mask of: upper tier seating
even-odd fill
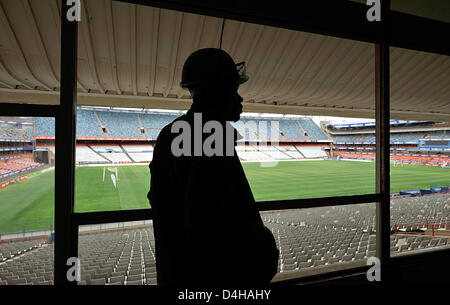
[[[416,132],[396,132],[391,129],[390,138],[390,142],[399,142],[416,141],[420,139],[426,139],[424,140],[435,139],[450,139],[450,131],[438,131]],[[331,134],[332,137],[335,143],[340,142],[354,143],[371,142],[375,142],[375,134],[355,134],[335,135]]]
[[[36,129],[36,135],[41,136],[54,136],[55,134],[55,120],[54,118],[44,117],[36,117],[34,118]]]
[[[34,138],[34,128],[32,125],[12,124],[6,123],[2,121],[0,121],[0,138],[7,138],[26,139],[30,139]]]
[[[156,138],[163,127],[167,125],[177,118],[180,115],[168,114],[152,114],[146,113],[148,114],[140,114],[141,121],[144,128],[147,128],[147,137],[150,138]]]
[[[299,120],[302,126],[307,133],[308,131],[309,137],[310,139],[321,140],[327,140],[329,139],[323,131],[314,123],[312,119],[308,118],[303,118]]]
[[[136,138],[143,137],[143,134],[139,130],[139,123],[138,118],[136,113],[117,112],[101,111],[96,112],[101,120],[102,124],[108,128],[108,132],[109,133],[102,135],[106,137],[123,138],[131,137]]]
[[[76,131],[78,137],[102,137],[125,138],[156,138],[163,127],[170,123],[177,118],[180,114],[142,113],[120,112],[116,111],[90,110],[83,108],[77,109],[77,124]],[[328,138],[322,130],[313,122],[311,118],[273,118],[243,117],[241,120],[233,124],[238,131],[247,140],[266,139],[279,140],[328,140]],[[47,118],[39,117],[35,118],[37,135],[42,136],[53,136],[55,132],[54,118]],[[140,130],[141,127],[147,130],[145,136]],[[105,132],[101,129],[105,127]]]

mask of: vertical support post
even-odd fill
[[[389,32],[389,20],[390,0],[385,0],[381,2],[382,7],[380,40],[375,45],[375,80],[376,116],[376,191],[381,194],[381,201],[376,203],[376,230],[377,234],[376,255],[381,261],[382,271],[386,270],[390,260],[390,123],[390,68],[388,32]],[[382,278],[384,273],[382,272]]]
[[[75,149],[77,89],[77,40],[78,30],[76,21],[70,21],[66,18],[69,7],[65,0],[61,0],[61,75],[60,104],[59,111],[56,116],[56,131],[55,146],[58,157],[55,162],[55,250],[54,281],[56,285],[76,285],[76,282],[69,282],[66,275],[68,268],[66,264],[68,258],[78,256],[78,229],[73,220],[74,204],[75,162]]]

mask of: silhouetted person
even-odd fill
[[[265,227],[257,210],[255,201],[241,164],[234,147],[239,133],[226,121],[238,121],[242,112],[242,98],[237,92],[239,85],[249,79],[237,69],[244,63],[236,65],[227,53],[218,49],[209,48],[198,50],[189,56],[183,67],[181,87],[189,90],[193,99],[193,104],[188,112],[163,128],[158,137],[150,166],[151,176],[151,186],[148,196],[153,212],[153,222],[155,239],[157,279],[159,285],[194,286],[247,286],[267,285],[276,273],[279,253],[272,233]],[[223,131],[223,140],[214,142],[215,156],[202,150],[200,156],[196,151],[215,130],[201,134],[201,142],[195,141],[195,120],[201,113],[202,127],[210,120],[218,121]],[[180,144],[181,129],[174,126],[189,126],[191,131],[189,140]],[[227,144],[226,130],[231,130],[231,150]],[[180,149],[185,152],[180,156]]]

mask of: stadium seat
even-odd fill
[[[100,276],[107,275],[104,277],[108,277],[111,276],[112,270],[112,268],[106,268],[102,267],[102,268],[97,267],[96,272],[95,270],[95,275],[102,275]],[[98,278],[99,277],[94,276],[94,278]]]
[[[146,281],[146,285],[157,285],[157,281],[156,278],[154,279],[147,279]]]
[[[148,272],[156,272],[156,268],[154,263],[146,265],[145,266],[145,270],[146,274]]]
[[[139,268],[131,269],[130,270],[128,273],[128,276],[133,276],[137,275],[141,276],[143,274],[143,270],[140,266]]]
[[[39,282],[33,284],[35,285],[53,285],[53,281],[45,281],[43,282]]]
[[[372,251],[376,250],[376,244],[370,244],[368,248],[368,251]]]
[[[127,276],[127,282],[130,281],[135,281],[142,280],[142,275],[140,274],[138,275],[131,275]]]
[[[353,257],[353,255],[347,254],[348,255],[344,255],[342,258],[342,261],[348,262],[346,261],[352,261]]]
[[[419,247],[420,243],[421,242],[413,242],[411,245],[411,250],[417,249]]]
[[[311,261],[314,261],[312,262],[319,260],[321,260],[321,257],[323,256],[319,255],[314,255],[311,257]]]
[[[334,254],[332,252],[328,252],[323,255],[323,259],[324,261],[328,261],[329,259],[329,258],[333,257]]]
[[[124,275],[122,276],[116,276],[112,277],[109,279],[109,283],[112,283],[110,284],[114,283],[119,282],[123,284],[125,281],[125,277]]]
[[[145,278],[148,279],[156,279],[157,277],[157,273],[155,272],[147,272],[146,270],[145,274]]]
[[[342,259],[338,257],[333,257],[329,259],[327,263],[329,264],[333,264],[337,263]]]
[[[109,276],[109,274],[107,273],[96,273],[91,276],[91,281],[93,280],[100,279],[104,279],[106,280]]]
[[[290,264],[287,264],[283,265],[283,272],[290,271],[292,271],[296,269],[296,264],[294,263]]]
[[[326,262],[323,260],[316,260],[315,262],[314,260],[313,267],[322,266],[320,265],[325,265]]]
[[[336,251],[335,256],[338,257],[342,257],[345,253],[346,249],[345,251],[345,247],[344,249],[340,249]]]
[[[127,263],[124,265],[122,265],[119,263],[118,267],[115,268],[115,273],[121,272],[125,272],[125,274],[127,270],[128,272],[128,263]]]
[[[8,279],[7,281],[8,285],[13,285],[26,284],[26,280],[23,278],[19,279]]]
[[[310,262],[301,262],[299,265],[299,269],[301,269],[308,268],[312,266],[312,263]]]
[[[293,257],[292,255],[288,258],[283,259],[283,264],[288,264],[286,265],[293,264],[294,264],[296,260],[295,257]]]
[[[105,285],[106,283],[106,279],[104,278],[99,278],[95,279],[91,279],[89,283],[89,285]]]
[[[448,241],[448,239],[444,238],[442,238],[438,241],[440,242],[436,245],[441,246],[447,245]]]

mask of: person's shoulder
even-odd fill
[[[155,150],[159,143],[159,147],[164,146],[165,146],[169,143],[170,146],[171,141],[174,137],[175,136],[172,131],[172,127],[174,123],[180,120],[185,120],[185,115],[181,115],[183,116],[178,117],[175,119],[170,123],[164,126],[161,130],[156,140],[156,143]]]
[[[161,138],[161,139],[165,138],[169,138],[173,137],[172,132],[172,127],[174,123],[181,120],[186,120],[185,115],[181,115],[181,116],[176,118],[170,123],[163,127],[157,138],[157,140]]]

